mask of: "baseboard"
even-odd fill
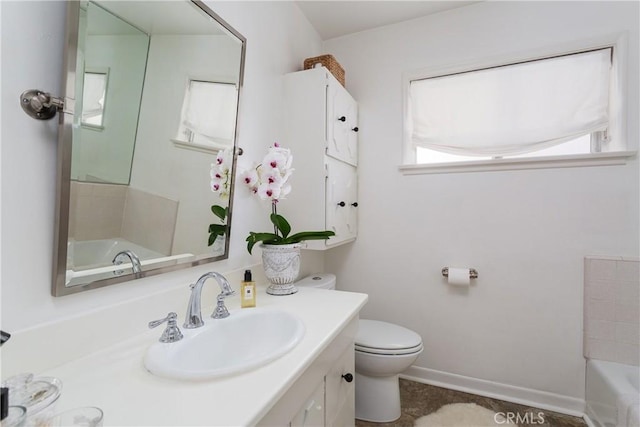
[[[589,427],[598,427],[598,425],[591,420],[589,416],[586,413],[583,417],[584,420],[586,425]]]
[[[420,367],[412,366],[402,373],[399,377],[414,381],[483,396],[543,409],[578,417],[584,417],[585,409],[585,400],[552,393],[474,378]]]

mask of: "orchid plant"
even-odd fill
[[[272,245],[282,245],[299,243],[306,240],[325,240],[334,235],[333,231],[328,230],[320,231],[307,231],[291,234],[291,226],[285,218],[277,213],[277,203],[291,192],[291,185],[287,182],[294,170],[291,166],[293,158],[289,149],[281,147],[277,142],[269,150],[261,163],[246,171],[242,175],[242,180],[252,193],[264,200],[271,201],[272,211],[270,219],[274,227],[274,232],[251,232],[246,239],[248,252],[251,253],[255,244],[259,242]]]
[[[218,151],[215,162],[211,164],[210,176],[211,178],[211,191],[218,194],[221,200],[229,200],[231,184],[231,171],[233,159],[233,149],[227,149]],[[209,224],[209,235],[208,246],[212,246],[218,237],[226,234],[227,230],[226,220],[228,213],[228,206],[212,205],[211,210],[216,217],[220,219],[221,224]]]

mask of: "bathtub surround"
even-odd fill
[[[640,365],[640,260],[621,257],[594,257],[584,258],[584,276],[585,280],[584,299],[584,356],[588,359],[596,359],[637,366]]]
[[[175,250],[174,239],[180,202],[168,198],[130,187],[127,196],[127,200],[123,214],[122,235],[130,238],[141,245],[169,255],[181,253]],[[195,253],[203,253],[206,251],[198,252],[194,250]]]
[[[79,241],[116,238],[121,237],[149,249],[165,255],[171,254],[179,202],[127,186],[121,185],[87,183],[72,181],[71,186],[71,200],[69,226],[69,237]]]
[[[437,14],[325,41],[324,50],[333,54],[347,72],[347,89],[359,103],[359,131],[363,149],[359,153],[360,210],[357,242],[329,251],[325,256],[326,270],[339,276],[339,289],[366,292],[371,297],[361,316],[401,324],[421,334],[426,349],[408,372],[413,379],[479,392],[581,415],[584,407],[585,361],[583,354],[583,257],[592,254],[620,254],[636,256],[640,253],[640,176],[637,156],[623,166],[457,173],[403,176],[397,169],[402,160],[402,74],[413,70],[460,65],[620,34],[627,34],[627,138],[630,150],[638,150],[638,97],[639,2],[524,2],[481,2]],[[441,275],[442,267],[474,266],[480,273],[469,292],[455,292]],[[394,227],[379,227],[393,220]],[[384,252],[379,249],[379,242],[385,242]]]
[[[123,215],[127,194],[127,187],[122,185],[106,184],[83,183],[76,181],[72,181],[70,187],[69,226],[69,237],[78,240],[88,240],[107,239],[121,236]]]

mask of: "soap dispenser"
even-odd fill
[[[241,286],[241,308],[256,307],[256,297],[255,293],[256,291],[255,282],[252,281],[252,275],[251,270],[245,270],[243,283],[242,281]]]

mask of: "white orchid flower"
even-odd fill
[[[262,163],[263,166],[277,169],[284,170],[291,167],[292,162],[292,158],[291,153],[289,149],[282,148],[276,145],[276,146],[270,148]]]
[[[241,179],[244,184],[255,194],[258,186],[260,182],[259,176],[256,167],[246,170],[241,173]]]
[[[216,158],[216,163],[221,171],[229,171],[231,168],[233,158],[231,149],[222,150],[218,151]]]
[[[281,147],[276,143],[269,149],[261,164],[248,171],[243,172],[242,177],[243,182],[256,194],[263,200],[269,199],[273,202],[276,202],[291,192],[291,186],[287,182],[293,171],[291,167],[292,163],[292,156],[290,150]]]
[[[268,199],[276,202],[279,198],[281,193],[281,187],[277,185],[274,185],[266,183],[263,183],[258,186],[257,190],[257,194],[263,201]]]
[[[226,150],[220,150],[216,157],[216,161],[211,164],[210,176],[211,180],[211,191],[218,194],[221,199],[228,199],[230,195],[230,173],[233,156],[231,148]]]

